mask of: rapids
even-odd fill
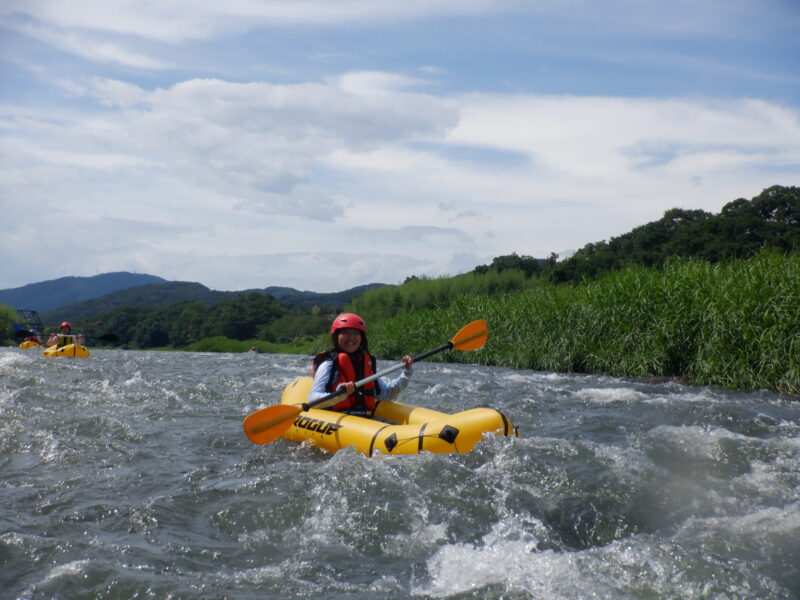
[[[144,598],[507,599],[602,599],[800,598],[800,398],[763,392],[742,393],[663,382],[434,363],[415,364],[413,381],[400,400],[450,412],[486,405],[502,410],[521,431],[521,440],[488,436],[468,455],[363,456],[346,449],[334,455],[281,439],[263,446],[252,445],[243,434],[240,421],[255,409],[277,403],[284,384],[310,370],[310,356],[179,353],[95,350],[88,359],[44,358],[36,351],[0,347],[0,598],[29,599]]]

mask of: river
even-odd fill
[[[19,599],[261,599],[268,598],[383,599],[800,599],[800,398],[764,392],[743,393],[660,382],[421,362],[401,400],[448,412],[489,405],[504,412],[521,431],[521,439],[488,436],[470,454],[365,457],[349,449],[332,454],[281,439],[262,446],[251,444],[241,431],[242,418],[258,408],[277,403],[284,384],[309,372],[310,357],[285,355],[180,353],[95,350],[88,359],[44,358],[36,351],[0,347],[0,598]]]

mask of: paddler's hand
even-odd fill
[[[409,356],[407,355],[402,357],[401,361],[405,364],[405,369],[410,371],[413,363],[413,359]]]
[[[346,395],[349,396],[355,392],[356,388],[354,382],[346,382],[348,383],[340,384],[337,389],[337,392],[346,392]]]

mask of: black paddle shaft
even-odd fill
[[[412,358],[412,362],[417,362],[429,357],[433,355],[453,348],[454,344],[450,340],[448,342],[437,348],[430,350]]]
[[[119,340],[119,336],[113,333],[109,333],[101,336],[97,336],[85,335],[84,337],[87,339],[96,339],[109,342],[114,342]],[[21,338],[38,335],[35,332],[26,330],[17,330],[13,333],[15,338]],[[77,336],[74,334],[69,334],[75,337]]]

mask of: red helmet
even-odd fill
[[[71,325],[69,322],[65,321],[61,323],[60,328],[67,327],[69,327],[71,330]]]
[[[358,315],[350,313],[345,313],[336,317],[332,323],[331,334],[333,334],[340,329],[351,328],[356,329],[366,334],[366,326],[364,320]]]

